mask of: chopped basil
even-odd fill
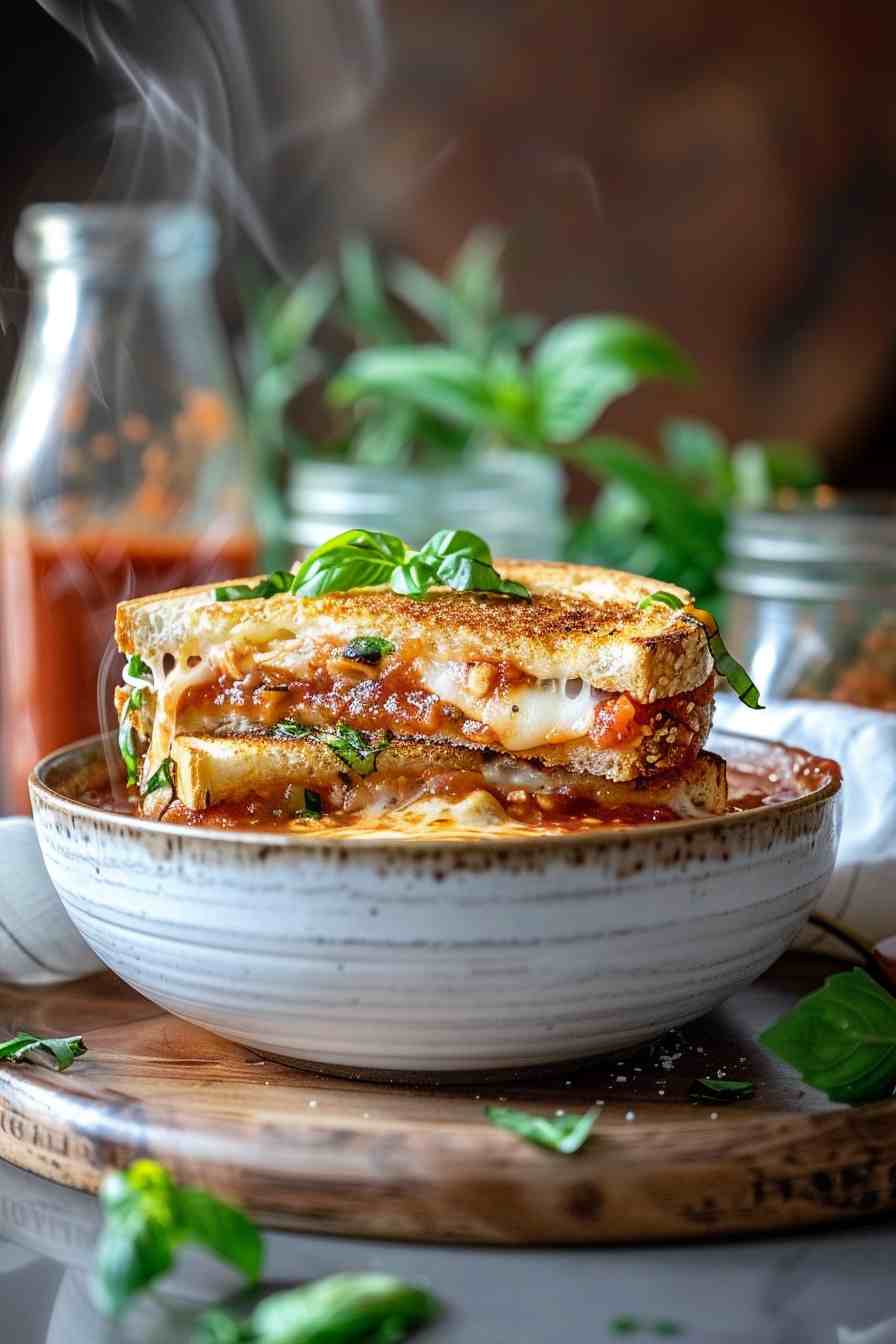
[[[350,641],[342,651],[342,656],[351,661],[355,661],[369,665],[377,665],[383,657],[395,652],[395,646],[390,640],[377,636],[359,636]]]
[[[320,740],[342,760],[351,769],[362,777],[376,771],[378,756],[388,745],[392,737],[391,733],[385,731],[374,735],[340,724],[335,732],[322,735]]]
[[[275,725],[273,731],[275,737],[301,739],[315,736],[319,730],[313,726],[301,724],[293,720],[282,720]]]
[[[488,1119],[495,1126],[507,1129],[535,1144],[569,1156],[579,1150],[588,1138],[600,1114],[600,1108],[594,1108],[581,1115],[573,1114],[549,1118],[510,1108],[490,1106],[484,1111]]]
[[[26,1059],[31,1052],[39,1050],[51,1055],[56,1063],[57,1071],[61,1072],[70,1067],[74,1060],[86,1053],[86,1047],[81,1036],[73,1036],[66,1038],[54,1038],[38,1037],[24,1032],[0,1045],[0,1058],[14,1062]]]
[[[137,1160],[125,1172],[115,1172],[105,1177],[99,1192],[105,1220],[98,1245],[93,1294],[98,1307],[108,1315],[120,1315],[135,1295],[147,1289],[174,1266],[177,1250],[185,1243],[198,1245],[241,1272],[251,1284],[260,1277],[264,1253],[263,1239],[254,1224],[239,1210],[199,1188],[178,1185],[168,1171],[156,1161]]]
[[[677,1337],[685,1334],[685,1327],[679,1323],[668,1319],[659,1319],[652,1321],[631,1315],[625,1314],[613,1318],[608,1324],[608,1332],[612,1335],[618,1337],[628,1337],[644,1333],[648,1333],[658,1337]]]
[[[693,1101],[712,1103],[726,1103],[749,1098],[755,1095],[755,1087],[752,1081],[719,1079],[706,1077],[694,1081],[689,1090],[689,1098]]]
[[[398,1344],[438,1315],[438,1302],[429,1292],[388,1275],[368,1272],[336,1274],[288,1291],[272,1294],[257,1305],[248,1320],[241,1320],[218,1308],[201,1317],[196,1344],[349,1344],[353,1341],[375,1344]]]
[[[660,590],[638,601],[638,609],[645,609],[656,603],[660,603],[674,610],[681,610],[686,618],[695,620],[704,630],[716,673],[727,681],[742,702],[750,708],[758,710],[764,708],[760,702],[760,692],[742,665],[735,660],[725,645],[714,618],[711,614],[689,607],[674,594]]]
[[[144,791],[144,796],[148,795],[163,787],[174,788],[174,782],[172,772],[172,763],[171,758],[167,757],[161,763],[157,769],[147,782]]]
[[[138,654],[133,654],[129,659],[124,669],[123,678],[126,683],[132,686],[149,689],[153,689],[154,681],[152,670]]]
[[[321,797],[319,793],[306,789],[303,792],[303,806],[301,810],[295,814],[297,819],[320,820],[323,810]]]
[[[266,599],[275,595],[289,592],[294,576],[289,572],[277,570],[253,586],[244,584],[229,584],[217,586],[214,591],[216,601],[222,602],[262,598]]]
[[[358,775],[368,775],[376,770],[378,755],[389,745],[393,735],[386,730],[376,734],[366,733],[341,723],[335,730],[297,723],[292,720],[282,720],[274,726],[274,735],[279,737],[314,740],[330,749],[346,765]]]
[[[759,1043],[797,1070],[808,1085],[826,1093],[831,1101],[858,1104],[891,1097],[896,1089],[896,999],[860,968],[828,976],[823,987],[804,997],[792,1010],[759,1035]]]
[[[139,769],[139,762],[135,731],[131,718],[131,713],[141,708],[144,694],[143,687],[131,691],[122,713],[119,727],[118,740],[119,751],[126,768],[127,776],[126,781],[128,788],[137,785]]]

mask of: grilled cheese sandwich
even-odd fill
[[[273,734],[284,721],[330,730],[342,725],[364,733],[388,732],[403,739],[506,753],[551,767],[627,782],[692,765],[703,745],[711,725],[714,682],[712,660],[703,629],[684,612],[657,603],[644,609],[637,604],[656,588],[653,580],[592,567],[499,560],[502,574],[527,586],[532,601],[510,600],[499,594],[435,589],[417,600],[385,589],[357,589],[308,598],[281,592],[271,597],[217,602],[213,589],[197,588],[121,604],[115,631],[122,653],[140,658],[152,674],[136,713],[145,750],[140,777],[144,786],[171,755],[178,735],[228,737]],[[687,607],[692,599],[683,589],[668,589]],[[364,641],[376,646],[370,655],[352,653]],[[126,712],[128,691],[119,694],[119,711]]]

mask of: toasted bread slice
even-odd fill
[[[434,659],[470,662],[497,659],[510,662],[537,680],[580,678],[598,690],[627,691],[642,702],[669,697],[702,685],[713,667],[704,634],[695,622],[659,603],[641,611],[637,602],[660,587],[656,580],[595,567],[557,563],[498,560],[501,575],[524,584],[534,596],[531,603],[494,594],[437,589],[416,600],[384,589],[357,589],[310,599],[281,594],[269,598],[216,602],[212,587],[193,588],[122,603],[117,609],[115,633],[119,649],[126,655],[138,653],[150,663],[168,654],[181,661],[206,654],[209,648],[233,640],[260,646],[291,639],[335,638],[348,640],[360,634],[376,634],[400,646],[409,641],[424,645]],[[693,601],[685,589],[662,585],[685,603]],[[255,585],[256,578],[237,581]]]
[[[641,610],[639,601],[657,589],[655,580],[586,566],[501,560],[500,571],[528,587],[531,602],[495,594],[437,589],[416,600],[382,589],[359,589],[310,599],[281,594],[265,599],[215,601],[213,589],[199,588],[123,603],[117,610],[116,635],[123,654],[140,654],[154,672],[155,717],[143,779],[157,769],[178,733],[236,734],[271,726],[278,717],[333,727],[342,722],[363,731],[388,728],[400,737],[488,747],[620,781],[677,768],[693,760],[706,739],[712,719],[712,661],[704,629],[690,617],[659,602]],[[349,642],[375,634],[392,649],[373,668],[344,658]],[[283,696],[278,707],[253,693],[260,688]],[[691,597],[684,589],[669,589],[686,605]]]
[[[502,809],[513,798],[525,793],[543,800],[564,796],[593,805],[596,810],[631,806],[649,810],[665,808],[681,817],[723,812],[727,804],[726,765],[720,757],[703,751],[687,769],[623,783],[561,770],[545,770],[503,755],[463,748],[393,741],[377,754],[376,770],[362,780],[348,779],[343,761],[324,743],[311,739],[294,740],[256,736],[178,736],[172,749],[177,799],[194,812],[293,785],[328,792],[337,809],[366,807],[380,813],[419,796],[419,785],[431,780],[458,800],[472,793],[487,792]]]

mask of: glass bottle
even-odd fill
[[[111,698],[121,665],[111,640],[116,603],[127,598],[254,572],[255,552],[247,446],[209,281],[217,253],[217,228],[209,214],[192,207],[32,207],[23,214],[16,238],[16,257],[33,281],[30,314],[2,428],[2,695],[4,806],[27,812],[27,775],[40,756],[70,741],[116,726]]]

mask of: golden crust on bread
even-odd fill
[[[713,667],[703,630],[693,621],[659,603],[641,611],[636,603],[659,587],[655,580],[595,567],[559,563],[498,560],[500,573],[526,585],[534,596],[531,603],[494,594],[436,589],[416,600],[382,589],[360,589],[308,599],[286,595],[218,603],[207,586],[121,603],[116,614],[116,640],[123,654],[173,654],[181,660],[203,654],[211,644],[242,640],[257,645],[302,635],[343,638],[375,633],[400,645],[412,641],[424,645],[433,658],[462,660],[497,659],[512,662],[535,679],[579,678],[604,691],[627,691],[643,702],[678,694],[702,685]],[[686,590],[664,585],[684,602],[691,601]]]
[[[393,741],[378,754],[376,773],[365,780],[387,784],[394,775],[428,775],[453,770],[481,775],[483,786],[505,792],[516,786],[553,791],[566,789],[607,808],[631,803],[646,807],[666,806],[682,815],[723,812],[728,801],[725,762],[715,754],[703,752],[686,768],[624,783],[560,770],[544,770],[506,756],[468,748]],[[172,748],[177,798],[191,810],[201,811],[214,804],[239,800],[253,794],[292,783],[305,787],[325,790],[346,776],[346,766],[327,746],[313,739],[270,738],[253,735],[226,737],[199,734],[178,736]]]

